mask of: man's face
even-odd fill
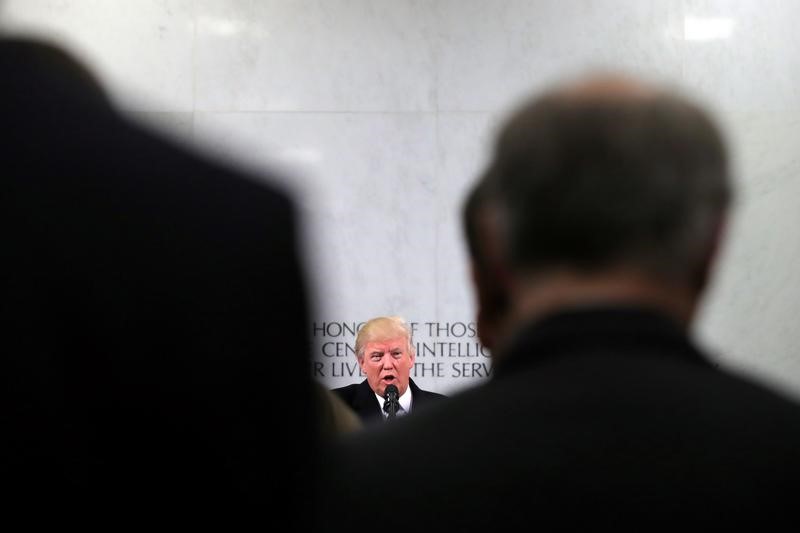
[[[383,397],[387,386],[391,384],[396,385],[401,396],[407,390],[409,382],[409,374],[414,362],[414,356],[409,352],[407,339],[403,335],[393,338],[365,343],[364,355],[359,360],[360,367],[366,374],[369,385],[374,392]]]

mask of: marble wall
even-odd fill
[[[792,394],[800,395],[800,332],[795,324],[800,312],[800,228],[800,154],[796,148],[800,119],[800,33],[795,29],[800,3],[786,0],[240,0],[6,0],[0,4],[0,27],[9,32],[32,32],[63,43],[98,73],[123,109],[136,118],[214,154],[256,169],[277,170],[299,199],[306,222],[308,265],[319,300],[309,332],[315,334],[318,377],[331,387],[353,382],[354,357],[347,352],[347,326],[378,314],[401,314],[417,324],[418,340],[430,345],[416,376],[422,387],[448,393],[484,380],[488,361],[475,347],[467,324],[473,320],[473,305],[459,224],[459,206],[464,192],[484,163],[495,126],[512,104],[531,91],[587,69],[619,69],[682,88],[710,107],[726,129],[733,152],[739,195],[720,266],[697,327],[698,337],[716,353],[720,364],[752,374]]]

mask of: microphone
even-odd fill
[[[386,387],[385,392],[385,402],[383,408],[388,415],[388,419],[394,419],[399,408],[399,391],[395,385],[391,384]]]

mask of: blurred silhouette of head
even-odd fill
[[[516,319],[563,303],[582,304],[593,300],[644,300],[667,309],[683,321],[688,321],[708,276],[730,194],[726,152],[721,134],[704,111],[682,97],[620,76],[602,75],[560,87],[530,101],[513,114],[501,130],[490,165],[468,199],[464,214],[478,295],[479,317],[486,312],[496,322],[501,315],[515,314]]]
[[[8,37],[1,40],[3,65],[7,71],[13,69],[13,64],[24,67],[27,73],[36,73],[43,81],[47,79],[57,80],[60,88],[70,93],[70,96],[81,95],[87,100],[98,102],[109,103],[109,100],[98,79],[89,69],[61,48],[53,44],[47,42],[20,37]],[[31,85],[26,96],[32,98],[37,95],[54,97],[52,91],[48,93],[48,86],[38,87]],[[13,83],[13,72],[8,72],[7,82]]]
[[[471,261],[471,274],[474,285],[479,292],[477,297],[478,305],[476,320],[478,336],[483,346],[491,350],[495,348],[497,337],[508,312],[509,304],[507,292],[499,289],[502,284],[488,281],[494,277],[502,277],[503,268],[499,261],[501,254],[500,232],[497,207],[490,196],[486,180],[479,182],[469,193],[464,204],[462,215],[463,228]]]

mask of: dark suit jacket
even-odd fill
[[[366,379],[359,384],[354,384],[332,390],[339,395],[347,405],[355,411],[365,424],[373,424],[383,420],[382,407],[377,400]],[[409,385],[412,395],[412,413],[419,409],[446,397],[444,395],[420,389],[410,378]]]
[[[333,451],[326,491],[337,496],[331,503],[323,529],[337,530],[380,519],[384,508],[358,505],[365,487],[390,486],[392,507],[402,509],[404,522],[429,531],[547,530],[556,527],[613,525],[648,531],[666,524],[733,526],[767,524],[794,513],[795,488],[800,480],[800,406],[770,391],[715,367],[687,339],[683,331],[666,317],[643,310],[608,309],[559,314],[527,327],[497,363],[494,380],[395,424],[355,436]]]
[[[307,515],[291,507],[308,487],[311,387],[307,379],[306,310],[304,285],[297,253],[293,206],[286,196],[256,178],[230,170],[133,125],[117,114],[79,66],[56,50],[32,43],[0,40],[0,115],[3,121],[0,231],[3,253],[0,389],[0,480],[7,508],[34,502],[43,514],[63,508],[88,517],[104,510],[116,510],[119,519],[144,519],[159,512],[183,518],[240,517],[253,510],[262,513],[265,500],[282,511],[268,517],[275,524]],[[275,409],[270,400],[289,393],[298,398]],[[281,461],[271,461],[270,446],[280,449]]]

